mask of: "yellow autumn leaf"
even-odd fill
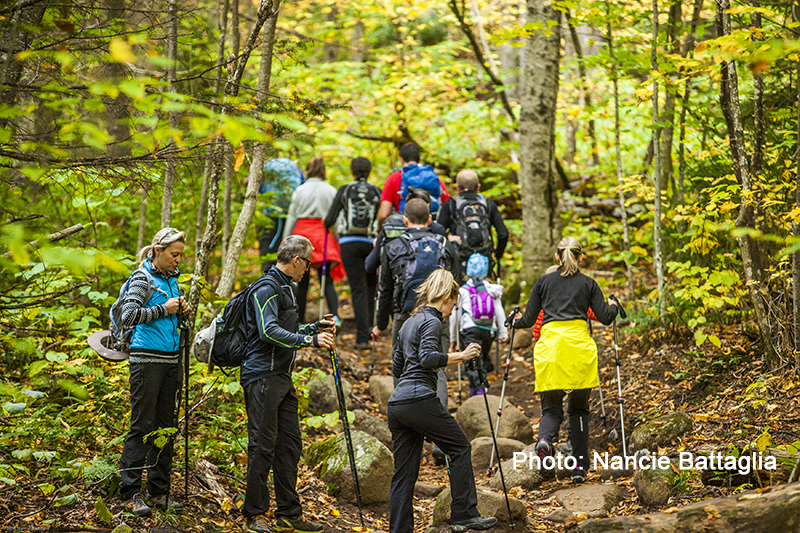
[[[331,515],[337,517],[341,515],[337,509],[331,509],[330,512]]]
[[[109,51],[114,60],[121,63],[131,63],[134,59],[134,55],[129,43],[123,40],[117,39],[112,39],[109,45]]]
[[[244,157],[245,153],[243,144],[240,144],[234,153],[234,157],[233,168],[234,172],[238,172],[242,165],[244,161]]]
[[[763,453],[766,448],[770,445],[771,441],[770,435],[769,435],[768,431],[764,431],[757,439],[756,442],[759,452]]]

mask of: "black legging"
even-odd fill
[[[310,279],[310,271],[313,269],[309,269],[297,285],[296,297],[298,306],[298,321],[302,324],[306,322],[306,303],[308,290]],[[331,273],[333,266],[332,262],[328,260],[327,267],[325,293],[325,297],[330,314],[338,315],[338,299]],[[322,269],[316,269],[320,280],[322,279]]]
[[[577,464],[588,471],[590,462],[589,457],[589,421],[590,417],[589,402],[591,388],[573,390],[568,394],[569,438],[573,448],[573,455],[577,460]],[[556,440],[560,426],[563,420],[563,398],[566,393],[562,390],[541,391],[542,416],[540,420],[538,433],[539,439],[545,438],[551,443]]]
[[[365,269],[365,259],[373,249],[372,243],[354,241],[340,244],[342,261],[347,275],[351,290],[352,302],[357,328],[356,343],[363,344],[370,342],[375,302],[376,287],[378,280],[377,273],[367,273]]]

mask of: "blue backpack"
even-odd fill
[[[403,257],[399,259],[396,282],[400,288],[400,300],[403,312],[410,313],[416,305],[417,295],[415,291],[428,277],[436,269],[446,267],[445,260],[445,249],[447,241],[445,237],[437,234],[424,234],[420,236],[415,236],[409,233],[405,233],[399,238],[406,248],[406,252]]]
[[[403,212],[407,198],[409,194],[409,187],[424,190],[431,194],[431,212],[434,216],[438,211],[441,204],[441,187],[439,178],[432,166],[423,164],[410,164],[402,168],[402,179],[400,188],[398,192],[401,198],[398,211]]]
[[[291,160],[287,158],[277,158],[264,163],[261,182],[259,188],[259,194],[270,193],[271,197],[264,211],[265,215],[272,216],[278,213],[285,215],[291,203],[292,192],[304,182],[305,178],[300,168]]]

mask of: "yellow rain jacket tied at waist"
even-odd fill
[[[555,321],[544,324],[541,331],[541,335],[534,347],[535,391],[584,389],[598,386],[598,366],[597,346],[589,334],[586,320]]]

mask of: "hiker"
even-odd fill
[[[432,166],[419,163],[421,154],[418,146],[414,143],[406,143],[398,150],[402,166],[391,173],[386,180],[383,187],[378,215],[378,224],[380,228],[385,220],[393,211],[403,213],[408,197],[409,187],[426,190],[431,196],[431,204],[430,211],[434,219],[442,203],[448,199],[449,195],[445,185]]]
[[[150,516],[152,506],[180,511],[184,507],[170,497],[170,475],[173,452],[173,439],[169,438],[162,448],[157,447],[152,433],[163,428],[175,428],[177,424],[177,408],[180,394],[179,315],[189,311],[189,307],[181,295],[178,283],[179,266],[183,257],[186,237],[184,233],[174,228],[162,228],[154,237],[150,244],[138,252],[139,268],[132,276],[122,307],[122,326],[134,329],[131,340],[129,361],[130,377],[131,411],[130,427],[126,436],[120,461],[121,479],[120,492],[125,510],[137,516]],[[147,476],[148,505],[142,497],[142,469],[149,465]]]
[[[340,250],[334,235],[326,231],[321,220],[326,216],[336,196],[337,190],[326,182],[326,169],[322,157],[314,156],[306,166],[306,181],[294,190],[284,232],[284,239],[291,235],[301,235],[310,240],[313,246],[312,266],[317,272],[322,284],[323,254],[326,263],[325,298],[328,308],[328,312],[334,315],[334,320],[338,326],[340,322],[338,315],[338,299],[334,282],[342,282],[345,272],[341,262]],[[296,291],[299,320],[304,321],[310,277],[310,269],[297,285]]]
[[[275,254],[282,239],[286,223],[286,217],[291,202],[292,192],[304,182],[305,178],[300,168],[291,160],[287,158],[277,158],[266,162],[263,167],[262,178],[258,192],[266,196],[266,206],[263,211],[264,215],[271,221],[270,225],[257,229],[260,255],[263,259],[261,271],[266,271],[276,262],[265,258],[266,256]]]
[[[494,369],[491,359],[491,348],[495,337],[502,345],[508,341],[508,332],[505,323],[506,318],[501,299],[503,291],[503,286],[485,281],[489,271],[489,259],[475,252],[469,259],[466,266],[466,272],[469,279],[460,289],[460,302],[456,313],[451,314],[450,327],[450,351],[454,352],[458,349],[456,340],[459,332],[462,346],[474,343],[481,345],[481,356],[473,361],[467,369],[469,384],[469,396],[486,393],[480,380],[477,365],[481,366],[482,376]]]
[[[380,254],[384,244],[406,232],[403,213],[392,213],[384,222],[378,235],[373,249],[367,257],[365,261],[365,270],[369,273],[377,273],[380,262]],[[410,187],[407,201],[416,198],[423,199],[430,207],[431,201],[431,196],[427,191]],[[446,229],[437,222],[432,220],[428,227],[434,233],[447,237]],[[459,242],[459,238],[450,236],[449,239],[454,242]]]
[[[584,483],[589,467],[589,399],[592,387],[598,386],[597,346],[587,330],[587,315],[591,307],[600,322],[606,325],[611,324],[618,312],[616,304],[607,304],[602,291],[596,281],[580,272],[577,265],[582,259],[582,246],[574,237],[566,237],[558,244],[555,259],[560,266],[555,272],[541,276],[534,285],[524,315],[512,323],[514,328],[529,328],[533,326],[540,312],[544,312],[541,335],[534,348],[535,390],[540,393],[542,416],[539,424],[538,439],[535,449],[543,464],[546,456],[554,456],[555,451],[553,443],[563,419],[562,401],[568,389],[569,438],[577,464],[570,477],[574,483]],[[552,472],[543,470],[543,474],[548,475]]]
[[[377,214],[381,192],[379,188],[367,182],[372,166],[367,158],[359,157],[352,160],[350,167],[354,180],[339,189],[323,223],[329,230],[339,220],[338,229],[339,243],[343,265],[351,288],[352,302],[356,323],[356,349],[368,349],[373,321],[377,283],[377,273],[365,271],[365,260],[372,250],[377,230]]]
[[[450,458],[449,476],[452,495],[450,522],[452,526],[464,526],[464,530],[469,529],[483,530],[492,527],[498,520],[493,517],[481,517],[477,507],[477,498],[471,458],[471,445],[460,426],[436,397],[437,369],[473,359],[480,354],[480,345],[472,343],[463,352],[444,354],[440,340],[443,324],[458,301],[459,289],[451,273],[440,268],[433,271],[415,291],[417,295],[416,306],[400,331],[398,345],[393,353],[392,372],[398,383],[388,401],[388,424],[391,431],[395,469],[391,484],[389,520],[391,533],[410,533],[414,532],[413,494],[419,471],[424,438],[428,438],[443,450]]]
[[[480,187],[478,176],[473,170],[466,169],[459,172],[456,178],[459,193],[443,203],[437,219],[448,231],[452,235],[460,236],[459,254],[463,273],[467,261],[472,254],[479,252],[490,260],[489,271],[494,272],[495,261],[499,263],[504,253],[509,237],[509,233],[495,202],[479,193]],[[497,245],[493,246],[492,227],[496,233]]]
[[[332,321],[324,320],[300,326],[292,283],[300,280],[307,272],[312,262],[312,243],[304,237],[292,234],[279,245],[276,265],[263,275],[265,283],[255,289],[247,306],[247,351],[242,362],[240,380],[244,392],[248,423],[248,454],[246,491],[242,513],[246,520],[246,529],[256,533],[267,533],[271,531],[266,514],[270,506],[270,497],[267,483],[271,470],[274,484],[276,507],[274,513],[277,531],[322,532],[323,525],[305,520],[302,516],[302,507],[296,487],[298,467],[302,446],[298,415],[298,397],[291,377],[297,349],[311,346],[328,349],[335,349],[334,335],[321,329],[335,326]]]

